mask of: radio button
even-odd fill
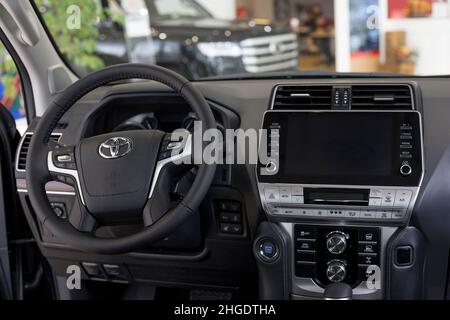
[[[392,211],[387,210],[383,210],[376,213],[376,218],[379,219],[391,219],[392,215]]]
[[[304,196],[294,195],[292,195],[291,200],[292,203],[297,204],[304,204]]]
[[[328,216],[331,217],[343,217],[344,215],[344,211],[340,210],[332,210],[328,211]]]
[[[282,209],[281,210],[281,214],[286,215],[297,215],[299,214],[299,210],[298,209],[290,208],[284,208]]]
[[[358,210],[348,210],[344,212],[345,216],[345,217],[352,218],[359,218],[360,216],[360,211]]]
[[[376,219],[376,213],[377,212],[373,211],[362,210],[360,213],[360,218],[367,219]]]
[[[317,216],[320,217],[326,217],[327,215],[327,210],[322,209],[318,209],[317,212]]]
[[[373,198],[382,198],[383,190],[377,189],[371,189],[370,192],[370,196],[368,197]]]
[[[303,196],[304,194],[303,189],[302,187],[294,186],[295,187],[291,187],[292,192],[292,196]]]
[[[264,191],[265,198],[267,202],[272,203],[279,202],[279,198],[280,194],[279,188],[265,188]]]
[[[407,208],[409,205],[410,201],[412,197],[412,192],[408,190],[398,190],[395,199],[394,206],[397,207]]]
[[[394,206],[395,197],[396,195],[396,191],[394,190],[383,190],[382,195],[382,206],[388,207],[393,206]]]
[[[290,203],[291,201],[291,188],[289,187],[281,187],[280,190],[280,195],[279,193],[280,198],[280,202],[285,203]]]
[[[392,219],[404,219],[406,215],[406,210],[393,210],[392,215]]]
[[[380,198],[370,198],[369,201],[369,206],[381,206],[382,202],[382,199]]]

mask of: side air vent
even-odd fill
[[[358,85],[356,86],[352,86],[352,99],[351,110],[413,110],[413,100],[411,87],[407,85]]]
[[[324,110],[331,109],[332,96],[333,86],[280,86],[276,88],[273,104],[273,110]]]
[[[31,139],[33,135],[32,133],[26,133],[22,139],[22,141],[20,145],[19,146],[19,150],[17,154],[16,163],[16,170],[20,172],[25,172],[26,166],[26,160],[31,140]],[[61,136],[61,134],[52,134],[50,138],[52,140],[58,142]]]

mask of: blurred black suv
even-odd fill
[[[192,0],[142,0],[142,8],[123,8],[125,1],[113,0],[103,0],[102,4],[106,12],[111,12],[113,8],[123,10],[125,22],[120,24],[108,18],[99,23],[100,35],[97,52],[104,60],[107,65],[125,62],[154,63],[169,68],[191,79],[232,74],[270,72],[296,70],[298,66],[298,47],[297,36],[287,27],[273,24],[268,21],[249,20],[231,21],[217,19],[196,1]]]

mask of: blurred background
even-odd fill
[[[425,76],[434,75],[450,75],[450,7],[448,0],[33,0],[37,11],[62,55],[75,72],[81,76],[109,65],[126,62],[155,63],[172,69],[193,80],[211,77],[275,72],[322,71],[328,72],[378,72]],[[0,100],[20,123],[26,126],[24,115],[20,81],[14,62],[4,47],[0,47]]]

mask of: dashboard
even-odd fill
[[[170,286],[223,288],[243,297],[259,297],[267,299],[294,299],[321,298],[328,284],[345,283],[353,287],[353,297],[360,299],[388,299],[441,298],[447,295],[447,277],[450,237],[449,194],[450,132],[448,124],[450,117],[450,80],[442,78],[373,78],[367,77],[209,81],[196,82],[195,86],[204,94],[221,129],[266,129],[270,138],[261,144],[269,151],[267,161],[254,165],[219,165],[213,184],[198,213],[175,234],[143,251],[116,256],[106,256],[77,252],[46,231],[37,221],[29,202],[22,159],[37,121],[31,124],[19,147],[16,165],[16,178],[21,201],[38,244],[52,266],[61,273],[67,264],[81,264],[85,271],[83,277],[94,281],[131,282],[135,281]],[[117,131],[158,129],[168,132],[181,128],[191,130],[196,117],[181,98],[162,85],[151,82],[110,85],[96,90],[85,97],[64,116],[53,135],[61,144],[74,144],[87,137]],[[54,181],[47,184],[46,189],[56,213],[76,224],[82,220],[72,185]],[[143,226],[136,224],[125,227],[104,226],[97,231],[106,237],[129,234]],[[380,286],[366,287],[369,266],[377,267],[381,274]],[[116,265],[121,272],[119,276],[106,275],[105,266]],[[86,267],[93,264],[103,270],[101,274],[91,275]]]

